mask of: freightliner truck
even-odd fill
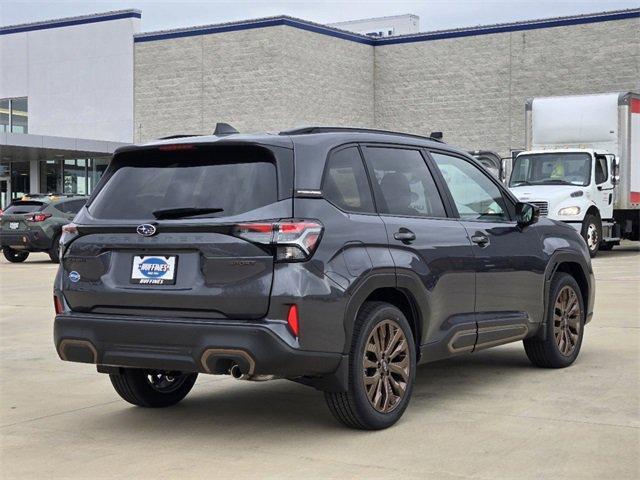
[[[542,97],[528,100],[526,106],[526,150],[518,154],[512,165],[508,186],[518,199],[538,205],[541,215],[570,224],[582,234],[593,258],[599,249],[608,250],[619,244],[621,239],[640,240],[640,94],[626,92],[572,96]]]

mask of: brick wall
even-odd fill
[[[211,133],[217,121],[229,122],[243,132],[274,131],[301,125],[322,124],[368,126],[426,134],[436,130],[443,131],[447,142],[469,149],[489,149],[506,156],[510,150],[524,147],[524,108],[527,97],[634,90],[640,91],[640,18],[597,23],[400,44],[371,46],[283,25],[247,30],[135,43],[135,141],[179,133]]]
[[[284,26],[135,43],[135,140],[139,141],[177,133],[211,133],[217,121],[229,122],[242,132],[275,131],[301,125],[318,123],[365,126],[373,126],[373,47]]]
[[[375,122],[378,127],[405,130],[425,134],[435,130],[443,130],[446,141],[467,149],[489,149],[506,156],[511,149],[523,148],[525,139],[524,124],[525,101],[528,97],[626,91],[640,91],[640,19],[630,19],[580,25],[375,47]]]

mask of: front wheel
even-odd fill
[[[573,363],[579,354],[583,338],[585,314],[584,303],[580,289],[575,279],[567,273],[559,272],[553,278],[549,297],[550,301],[546,317],[546,334],[544,340],[534,337],[523,340],[526,353],[530,361],[536,366],[548,368],[562,368],[567,367]]]
[[[325,398],[329,408],[335,418],[348,427],[367,430],[375,430],[387,428],[397,422],[408,405],[414,385],[416,365],[416,351],[412,332],[407,320],[401,311],[388,303],[378,302],[368,302],[363,305],[356,319],[349,359],[349,383],[347,392],[325,392]]]
[[[168,407],[176,404],[188,394],[194,385],[197,378],[197,373],[164,372],[153,370],[123,368],[120,374],[110,374],[111,383],[118,394],[125,400],[134,405],[151,408]]]
[[[600,217],[588,213],[584,218],[581,231],[581,234],[587,245],[591,259],[596,256],[599,248],[602,237],[602,229]]]
[[[29,252],[25,250],[16,250],[9,247],[3,247],[3,255],[9,262],[14,263],[18,263],[23,262],[29,257]]]

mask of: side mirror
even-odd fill
[[[619,174],[620,164],[619,157],[611,154],[605,155],[610,159],[610,163],[611,181],[613,185],[618,185],[620,179]]]
[[[518,227],[525,227],[531,225],[535,223],[539,220],[539,208],[533,204],[521,202],[516,203],[516,219]]]

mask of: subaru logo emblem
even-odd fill
[[[150,224],[142,224],[138,226],[136,230],[138,234],[147,237],[154,235],[156,232],[156,228],[154,225]]]

